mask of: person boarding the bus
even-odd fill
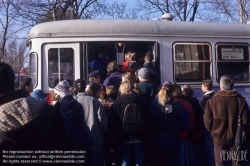
[[[90,130],[92,138],[101,146],[103,145],[103,141],[104,135],[107,131],[107,118],[105,110],[103,106],[100,101],[96,98],[87,94],[86,95],[85,88],[86,90],[86,85],[85,81],[81,79],[78,79],[74,82],[78,82],[77,91],[77,101],[82,105],[84,110],[85,120],[86,124]]]
[[[204,122],[206,127],[211,133],[213,140],[216,166],[224,166],[225,162],[221,156],[221,152],[226,150],[230,152],[231,154],[235,154],[237,150],[235,146],[235,142],[236,132],[238,124],[238,116],[240,112],[243,125],[248,126],[250,121],[249,120],[249,109],[246,101],[244,97],[235,90],[233,89],[235,80],[232,76],[228,75],[223,75],[220,79],[220,90],[210,99],[207,102],[204,113]],[[235,166],[237,165],[237,159],[232,159],[232,165]]]
[[[139,87],[142,93],[146,94],[152,98],[156,96],[158,89],[158,88],[154,83],[149,80],[150,78],[150,72],[148,68],[141,68],[138,72],[138,76],[140,83],[138,83],[138,87]]]
[[[104,80],[103,85],[106,87],[111,86],[109,85],[113,85],[116,89],[119,89],[122,79],[122,72],[121,74],[120,69],[116,61],[112,61],[108,64],[107,69],[108,77]]]
[[[155,158],[155,166],[166,166],[164,165],[173,166],[178,166],[178,151],[179,143],[178,139],[179,137],[179,133],[182,127],[182,123],[184,119],[183,110],[182,112],[181,106],[172,96],[172,92],[174,91],[174,87],[172,83],[168,81],[165,81],[162,86],[158,93],[157,97],[154,98],[150,107],[150,114],[152,130],[151,129],[152,142],[152,146],[155,150],[155,155],[150,156]]]
[[[157,79],[159,78],[156,70],[154,66],[153,65],[153,61],[152,63],[153,58],[153,54],[151,53],[146,53],[144,57],[144,61],[145,61],[143,65],[143,68],[147,68],[149,71],[149,79],[150,81],[158,83],[159,80]]]
[[[89,81],[87,85],[86,86],[85,92],[86,90],[87,92],[88,87],[92,84],[94,83],[99,84],[100,84],[101,79],[100,75],[100,71],[98,70],[97,70],[90,72],[88,75]]]
[[[137,166],[145,166],[145,156],[147,136],[149,107],[145,102],[140,96],[140,95],[134,92],[134,86],[130,81],[125,81],[121,83],[119,91],[121,95],[114,104],[113,122],[110,123],[114,128],[113,132],[112,132],[116,139],[120,141],[121,146],[122,166],[130,166],[132,162],[133,157]]]

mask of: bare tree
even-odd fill
[[[19,20],[19,16],[18,12],[14,7],[15,0],[1,0],[0,3],[0,15],[1,13],[0,22],[0,61],[3,60],[6,55],[6,47],[9,40],[18,38],[17,37],[17,33],[27,28],[27,26],[20,26],[21,24]]]
[[[166,13],[171,13],[174,17],[175,20],[186,21],[194,21],[198,16],[199,12],[203,10],[203,8],[199,10],[197,9],[201,8],[202,4],[206,4],[206,1],[202,0],[138,0],[136,4],[138,8],[139,11],[142,11],[143,17],[150,18],[157,16],[162,15]]]
[[[105,8],[106,2],[106,0],[20,0],[17,4],[16,2],[16,7],[23,19],[31,25],[35,25],[38,23],[50,21],[60,20],[77,19],[81,19],[94,18],[102,14]]]
[[[26,47],[26,40],[22,40],[14,39],[10,41],[9,41],[7,45],[6,56],[4,57],[4,61],[12,66],[14,70],[20,70],[23,66],[24,68],[25,63],[27,63],[27,55],[28,55]]]
[[[208,1],[211,6],[211,10],[214,11],[223,17],[223,21],[228,22],[241,23],[245,24],[250,18],[250,1],[248,0],[208,0]]]
[[[129,8],[128,9],[127,4],[128,3],[124,2],[119,3],[118,0],[113,0],[111,3],[106,5],[106,9],[104,9],[104,12],[105,16],[112,17],[110,18],[117,19],[134,19],[138,18],[137,11],[135,8]]]

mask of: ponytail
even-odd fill
[[[165,105],[169,100],[170,102],[170,98],[167,92],[169,90],[165,87],[162,87],[158,93],[157,97],[158,95],[158,100],[159,104],[161,104],[162,106],[166,106]]]

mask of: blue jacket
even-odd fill
[[[112,73],[111,73],[109,77],[108,77],[104,80],[103,85],[106,87],[110,85],[113,85],[118,91],[122,80],[122,73],[121,73],[117,71]]]

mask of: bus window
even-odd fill
[[[175,43],[173,47],[174,53],[174,74],[175,80],[177,83],[186,82],[200,82],[205,79],[210,79],[211,81],[211,48],[209,44],[203,43]]]
[[[48,83],[50,88],[54,88],[60,80],[67,80],[71,86],[73,85],[74,77],[74,62],[73,64],[74,58],[74,50],[71,48],[50,48],[48,52],[48,78]]]
[[[216,44],[217,67],[217,80],[219,83],[219,80],[222,75],[231,75],[235,77],[235,81],[242,82],[249,82],[249,61],[250,63],[249,56],[249,48],[248,44],[224,43]]]
[[[29,76],[32,80],[33,86],[36,87],[37,85],[37,78],[38,80],[37,75],[37,71],[38,73],[37,68],[38,61],[37,58],[37,54],[35,53],[30,53],[29,56]]]

